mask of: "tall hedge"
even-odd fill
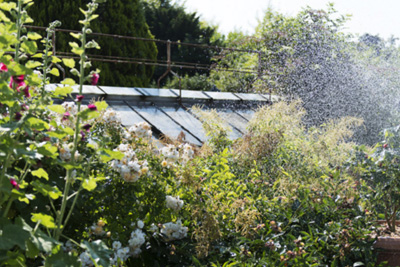
[[[93,32],[97,32],[138,37],[153,38],[150,32],[144,16],[143,8],[140,0],[113,0],[101,5],[98,10],[99,18],[93,22]],[[62,22],[61,28],[79,30],[81,25],[77,21],[83,17],[79,11],[79,7],[84,7],[88,1],[86,0],[41,0],[36,2],[28,12],[34,20],[34,25],[39,26],[48,26],[49,23],[57,19]],[[101,69],[101,78],[99,84],[105,85],[126,86],[147,86],[151,79],[154,71],[154,67],[127,63],[106,63],[92,60],[92,65]],[[149,42],[133,40],[125,40],[107,37],[90,36],[100,44],[101,50],[90,53],[105,56],[113,56],[106,59],[116,59],[116,57],[125,57],[145,59],[155,59],[157,56],[157,50],[156,46],[153,42]],[[66,33],[57,32],[56,41],[56,47],[58,52],[69,52],[68,42],[73,39]]]

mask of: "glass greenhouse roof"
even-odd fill
[[[136,123],[144,121],[148,122],[151,126],[154,134],[158,138],[165,135],[171,138],[176,138],[183,135],[186,141],[196,145],[200,145],[208,139],[203,129],[201,121],[191,109],[194,105],[204,110],[215,109],[220,119],[224,121],[233,130],[228,133],[229,138],[235,139],[246,133],[246,127],[248,122],[252,117],[257,107],[269,104],[269,95],[237,93],[221,92],[210,92],[170,89],[143,88],[129,87],[93,86],[83,86],[83,93],[90,96],[84,100],[89,101],[89,97],[102,98],[108,103],[110,107],[117,111],[120,115],[122,123],[125,127],[129,127]],[[57,84],[49,84],[46,89],[53,90],[58,86],[64,86]],[[77,87],[73,86],[73,94],[77,94]],[[271,98],[273,102],[278,99],[273,95]]]

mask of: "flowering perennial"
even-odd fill
[[[124,159],[118,160],[114,160],[111,162],[111,166],[115,171],[119,172],[123,180],[127,182],[135,182],[139,179],[141,175],[148,173],[149,168],[146,166],[148,165],[147,161],[140,161],[136,158],[136,154],[130,146],[129,144],[121,144],[113,151],[119,151],[125,154]]]
[[[135,124],[128,129],[127,133],[125,133],[125,136],[128,140],[130,137],[146,139],[147,140],[151,139],[152,135],[151,126],[146,122],[141,122],[136,124]]]
[[[186,237],[187,236],[188,228],[182,226],[181,220],[179,220],[175,223],[173,223],[171,222],[163,224],[162,228],[160,232],[164,237],[166,241],[170,241],[182,239]]]
[[[173,211],[178,211],[182,208],[184,203],[182,199],[181,201],[178,196],[178,198],[174,197],[168,195],[167,197],[166,195],[166,207],[175,210]]]

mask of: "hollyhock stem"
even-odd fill
[[[61,226],[64,218],[64,215],[68,199],[69,191],[71,183],[71,177],[72,169],[67,170],[66,181],[62,201],[60,213],[57,219],[57,229],[56,233],[55,238],[58,242],[63,230]],[[82,30],[82,47],[85,51],[81,54],[80,61],[80,78],[79,91],[79,95],[82,95],[84,78],[84,66],[85,56],[86,34],[87,26],[84,26]],[[72,155],[71,164],[73,165],[75,162],[75,152],[77,151],[79,132],[80,134],[80,118],[79,113],[81,109],[81,102],[77,102],[77,113],[78,115],[76,121],[74,137],[74,143],[72,151]],[[67,219],[69,219],[68,217],[67,215]]]
[[[21,28],[22,28],[21,21],[22,2],[22,0],[18,0],[18,4],[17,19],[16,23],[17,31],[17,38],[18,42],[16,44],[15,50],[15,54],[14,61],[18,63],[19,61],[19,52],[20,46]]]

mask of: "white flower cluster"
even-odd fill
[[[178,147],[174,147],[176,146],[170,144],[160,149],[160,152],[164,157],[165,158],[162,164],[163,167],[167,167],[174,166],[175,163],[178,162],[185,164],[193,158],[194,154],[194,152],[193,147],[188,144],[182,144]]]
[[[121,124],[121,119],[118,113],[119,112],[117,112],[111,108],[108,108],[104,113],[103,118],[104,122],[109,125],[112,125],[117,126]]]
[[[132,138],[130,137],[136,138],[140,138],[148,140],[151,139],[152,135],[151,126],[146,122],[142,122],[135,124],[129,128],[127,132],[125,133],[125,137],[128,139]]]
[[[103,227],[105,226],[105,222],[102,220],[100,220],[96,223],[98,224],[93,224],[90,229],[92,234],[100,236],[105,234],[105,230],[104,232]]]
[[[171,222],[163,224],[162,228],[160,232],[160,233],[164,235],[165,240],[168,241],[176,240],[185,238],[187,236],[188,228],[182,226],[181,220],[179,220],[175,223],[173,223]]]
[[[60,105],[63,107],[64,107],[65,111],[70,113],[72,115],[76,115],[78,110],[78,108],[76,104],[74,103],[76,102],[65,102]]]
[[[92,261],[88,252],[86,251],[85,251],[81,253],[79,257],[82,264],[82,267],[89,266],[94,266],[93,262]]]
[[[142,175],[147,174],[149,170],[147,161],[139,161],[136,157],[135,153],[129,144],[121,144],[113,151],[119,151],[125,154],[124,159],[118,160],[113,160],[111,163],[111,167],[116,171],[120,173],[122,178],[127,182],[136,182]]]
[[[164,156],[164,160],[162,163],[162,167],[168,167],[172,166],[178,161],[179,157],[179,152],[175,146],[170,144],[164,147],[163,147],[159,150],[162,155]]]
[[[128,242],[130,246],[126,247],[122,247],[122,245],[120,241],[115,241],[112,243],[112,247],[114,251],[114,255],[110,260],[111,264],[113,265],[118,263],[118,260],[122,261],[126,261],[127,258],[131,256],[135,257],[139,256],[142,251],[140,248],[145,242],[145,235],[141,229],[137,229],[131,233],[131,237]],[[137,223],[137,224],[139,228],[143,228],[144,224],[140,219]]]
[[[73,143],[68,143],[70,144],[64,144],[60,149],[60,158],[64,161],[70,161],[72,156]],[[79,159],[80,155],[80,154],[76,149],[75,154],[75,160]]]
[[[182,199],[181,201],[178,196],[178,198],[174,197],[168,195],[167,197],[166,195],[166,207],[172,209],[177,212],[178,211],[182,208],[184,203]]]
[[[193,147],[188,144],[185,144],[180,146],[181,156],[181,161],[184,163],[186,163],[192,159],[193,159],[194,156],[194,152]]]

